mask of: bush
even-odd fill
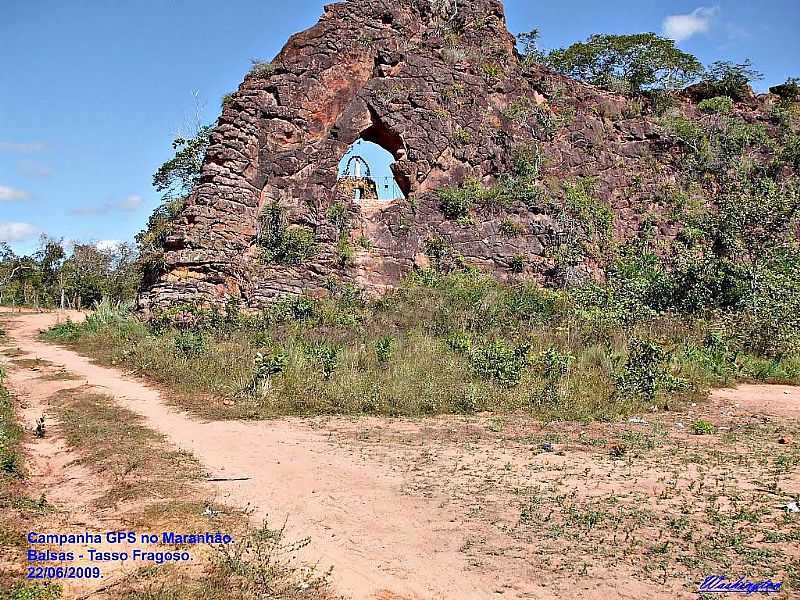
[[[439,189],[436,193],[440,202],[440,208],[443,214],[449,219],[456,219],[464,217],[468,215],[470,210],[481,196],[482,190],[480,183],[475,180],[471,180],[460,186],[446,187]]]
[[[622,397],[637,397],[647,402],[654,402],[660,392],[672,386],[673,380],[668,373],[668,355],[660,345],[652,341],[633,337],[628,346],[628,354],[622,369],[617,373],[616,378],[617,390]]]
[[[727,114],[731,112],[733,108],[733,100],[727,96],[719,96],[703,100],[698,103],[698,107],[702,112],[718,114]]]
[[[174,345],[177,354],[184,357],[194,357],[203,354],[207,349],[207,341],[205,336],[200,332],[189,330],[178,331],[174,339]]]
[[[276,351],[270,354],[257,353],[253,361],[253,369],[251,381],[247,389],[251,392],[256,392],[260,386],[264,384],[270,378],[281,373],[286,369],[288,362],[288,355],[284,352],[280,351]]]
[[[285,210],[276,201],[264,207],[260,220],[258,242],[262,249],[266,260],[291,265],[298,265],[308,258],[315,255],[317,251],[316,241],[314,232],[308,227],[301,225],[288,225]]]
[[[518,383],[528,362],[527,357],[528,346],[513,347],[503,340],[497,340],[474,348],[470,354],[470,365],[473,371],[481,377],[494,379],[503,385],[512,386]]]
[[[524,225],[510,218],[505,218],[500,224],[499,229],[500,233],[508,237],[517,237],[524,234],[526,230]]]
[[[386,335],[376,340],[374,345],[376,357],[379,363],[384,365],[388,363],[395,349],[395,341],[394,337],[390,335]]]
[[[0,600],[59,600],[62,596],[62,589],[58,584],[49,583],[18,583],[6,590],[0,589]]]
[[[47,332],[47,338],[52,339],[71,342],[76,340],[80,337],[82,329],[81,329],[80,325],[68,319],[65,322],[54,325]]]
[[[326,341],[317,341],[307,346],[304,351],[307,356],[319,365],[324,379],[330,379],[338,364],[339,355],[342,347]]]

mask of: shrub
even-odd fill
[[[341,237],[338,241],[336,247],[336,251],[338,263],[343,267],[350,265],[353,263],[355,255],[355,250],[347,237]]]
[[[304,350],[305,354],[319,365],[324,379],[329,379],[332,375],[338,364],[339,354],[341,350],[341,346],[335,345],[325,341],[317,341],[305,347]]]
[[[340,235],[347,231],[349,226],[350,216],[346,205],[341,202],[334,202],[329,208],[326,214],[328,220],[336,226],[340,233]]]
[[[481,377],[494,379],[503,385],[512,386],[518,383],[527,364],[527,346],[520,346],[514,347],[501,340],[497,340],[474,348],[470,354],[470,366],[475,373]]]
[[[0,589],[0,600],[59,600],[62,596],[62,589],[59,585],[51,583],[29,583],[17,583],[5,590]]]
[[[652,341],[637,338],[633,338],[628,345],[628,355],[622,368],[616,375],[617,390],[622,396],[637,397],[649,402],[655,401],[657,394],[665,388],[670,380],[667,370],[668,355],[660,345]]]
[[[82,331],[80,325],[68,319],[65,322],[54,325],[47,332],[47,338],[52,339],[61,340],[71,342],[77,340],[80,336]]]
[[[687,146],[696,154],[701,155],[707,151],[709,142],[705,132],[700,125],[690,119],[680,116],[672,116],[662,120],[662,125],[681,142]]]
[[[500,233],[508,237],[517,237],[524,234],[526,230],[525,225],[507,217],[500,223],[499,229]]]
[[[314,232],[306,226],[294,225],[287,228],[282,237],[281,244],[276,250],[274,257],[279,262],[296,265],[301,263],[306,259],[312,256],[317,252]]]
[[[208,344],[205,336],[203,333],[191,330],[182,330],[177,333],[174,339],[174,344],[176,352],[181,356],[188,357],[193,357],[198,356],[206,352]]]
[[[524,272],[526,261],[525,255],[520,254],[516,254],[510,259],[509,264],[509,269],[514,273],[520,273]]]
[[[386,335],[375,341],[374,345],[376,357],[379,363],[384,365],[388,363],[395,349],[395,341],[394,337],[390,335]]]
[[[215,552],[212,575],[227,583],[227,588],[235,598],[266,598],[307,599],[328,597],[331,571],[319,572],[316,568],[303,566],[297,559],[297,555],[311,543],[309,538],[293,541],[286,541],[286,523],[278,529],[271,529],[265,522],[261,527],[235,539],[232,543],[212,546]]]
[[[797,102],[800,98],[800,78],[790,77],[784,83],[779,85],[770,87],[768,92],[778,95],[783,101],[790,102]]]
[[[470,180],[460,186],[446,187],[439,189],[436,193],[440,202],[440,208],[443,214],[449,219],[456,219],[467,216],[470,210],[480,197],[482,190],[480,183],[476,180]]]
[[[517,176],[534,179],[539,176],[540,171],[543,160],[539,147],[534,144],[525,144],[514,147],[512,154],[512,173]]]
[[[550,346],[539,356],[538,363],[545,377],[549,380],[559,380],[567,374],[571,366],[575,360],[575,356],[571,352],[561,350],[555,346]]]
[[[471,337],[466,332],[460,331],[449,333],[449,335],[445,338],[445,343],[450,350],[460,353],[467,353],[471,350],[472,344]]]
[[[246,390],[252,393],[255,392],[271,377],[281,373],[285,370],[288,364],[288,355],[282,351],[276,351],[269,354],[257,353],[253,361],[253,370],[250,383]]]
[[[733,108],[733,100],[727,96],[718,96],[711,98],[705,99],[698,103],[698,107],[702,112],[718,114],[727,114],[731,112]]]
[[[260,220],[260,229],[257,241],[262,248],[265,260],[291,265],[297,265],[317,253],[317,247],[314,232],[308,227],[301,225],[289,225],[286,219],[285,210],[276,201],[264,207]]]
[[[271,62],[258,59],[251,60],[252,65],[249,73],[251,76],[264,78],[273,74],[275,70],[275,65]]]

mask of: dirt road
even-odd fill
[[[344,419],[326,421],[280,420],[264,422],[202,422],[166,404],[157,390],[115,369],[98,366],[74,352],[38,340],[38,333],[64,317],[54,313],[12,315],[5,323],[12,343],[28,356],[46,359],[105,391],[122,406],[145,417],[150,427],[166,435],[173,444],[195,455],[212,476],[248,479],[215,483],[219,501],[234,506],[251,506],[256,520],[268,515],[273,522],[289,517],[289,530],[297,537],[311,536],[312,542],[306,558],[334,568],[336,590],[355,599],[399,600],[403,599],[586,598],[696,597],[671,584],[661,586],[636,579],[631,565],[620,565],[604,576],[583,578],[569,593],[551,587],[551,574],[537,570],[532,560],[538,543],[535,539],[520,547],[513,523],[521,520],[519,513],[498,490],[506,475],[531,463],[530,445],[494,439],[489,447],[473,422],[461,422],[456,428],[468,435],[470,451],[459,454],[460,443],[421,451],[408,460],[405,452],[424,446],[424,427],[416,422],[363,420],[356,425]],[[800,413],[800,392],[787,386],[747,386],[723,392],[712,403],[712,410],[759,411],[795,420]],[[588,489],[596,465],[583,455],[576,455],[576,469]],[[565,471],[563,455],[543,457],[540,464]],[[373,447],[374,438],[384,439],[405,435],[403,445]],[[476,544],[491,548],[479,558],[470,551]],[[523,483],[530,487],[535,471],[525,471]],[[479,520],[474,515],[491,510],[493,517]],[[420,478],[422,460],[433,467]],[[629,470],[623,477],[637,485]]]

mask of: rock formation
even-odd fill
[[[144,311],[184,302],[218,307],[232,298],[255,310],[289,293],[325,294],[333,279],[373,291],[382,291],[416,266],[428,265],[431,239],[472,265],[504,277],[546,278],[553,265],[552,249],[566,229],[562,218],[547,208],[562,191],[563,182],[592,176],[595,196],[613,210],[615,235],[626,236],[646,220],[663,235],[672,236],[680,225],[670,221],[657,198],[674,177],[681,152],[648,117],[649,105],[581,84],[536,65],[523,64],[505,22],[502,4],[497,0],[349,0],[328,6],[317,25],[293,36],[272,63],[256,65],[226,104],[214,131],[199,182],[168,239],[165,270],[139,297]],[[445,217],[435,190],[469,181],[488,187],[513,170],[516,153],[533,147],[537,153],[542,207],[531,201],[473,208],[467,219]],[[388,202],[373,199],[357,202],[337,185],[338,163],[350,145],[360,139],[377,143],[394,155],[393,174],[405,198]],[[314,247],[299,260],[279,260],[264,251],[264,239],[276,240],[276,232],[264,228],[306,232]],[[513,236],[502,223],[514,222]]]

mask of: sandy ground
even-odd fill
[[[724,463],[687,468],[683,463],[658,468],[655,461],[626,466],[609,458],[607,449],[593,453],[571,445],[571,440],[584,440],[587,432],[598,439],[606,425],[593,428],[570,424],[557,434],[522,419],[507,425],[502,419],[360,420],[336,419],[202,422],[166,404],[157,390],[117,370],[96,365],[74,352],[37,340],[38,332],[63,318],[63,314],[6,314],[9,342],[30,357],[40,357],[81,378],[75,382],[100,388],[122,406],[144,416],[148,426],[166,435],[173,444],[194,454],[212,476],[248,479],[214,483],[218,501],[234,506],[250,506],[257,521],[268,515],[273,523],[288,517],[290,534],[313,540],[305,558],[333,568],[336,591],[355,599],[400,600],[404,599],[569,598],[697,598],[684,581],[665,572],[663,582],[644,574],[638,562],[614,559],[613,550],[617,538],[602,541],[612,549],[599,550],[593,531],[550,543],[548,513],[576,499],[643,494],[650,505],[681,486],[681,480],[725,467]],[[800,409],[800,391],[789,386],[746,386],[714,393],[708,405],[670,416],[668,438],[679,447],[715,443],[713,435],[703,441],[683,430],[697,416],[711,415],[719,423],[754,419],[775,424],[772,445],[783,430],[795,435]],[[32,466],[38,477],[48,479],[60,491],[51,497],[95,518],[80,487],[98,476],[67,465],[62,442],[54,438],[44,458]],[[13,371],[9,383],[41,398],[53,393],[56,382],[40,382]],[[797,466],[781,473],[780,485],[800,490]],[[525,510],[542,486],[550,493],[537,509]],[[557,452],[542,453],[538,449],[547,434],[557,441]],[[40,408],[34,405],[23,416],[31,427]],[[746,484],[742,473],[742,491],[753,491],[755,484]],[[676,452],[667,450],[660,460],[668,460]],[[571,552],[580,557],[579,562],[564,557]],[[675,483],[666,475],[675,469]]]

